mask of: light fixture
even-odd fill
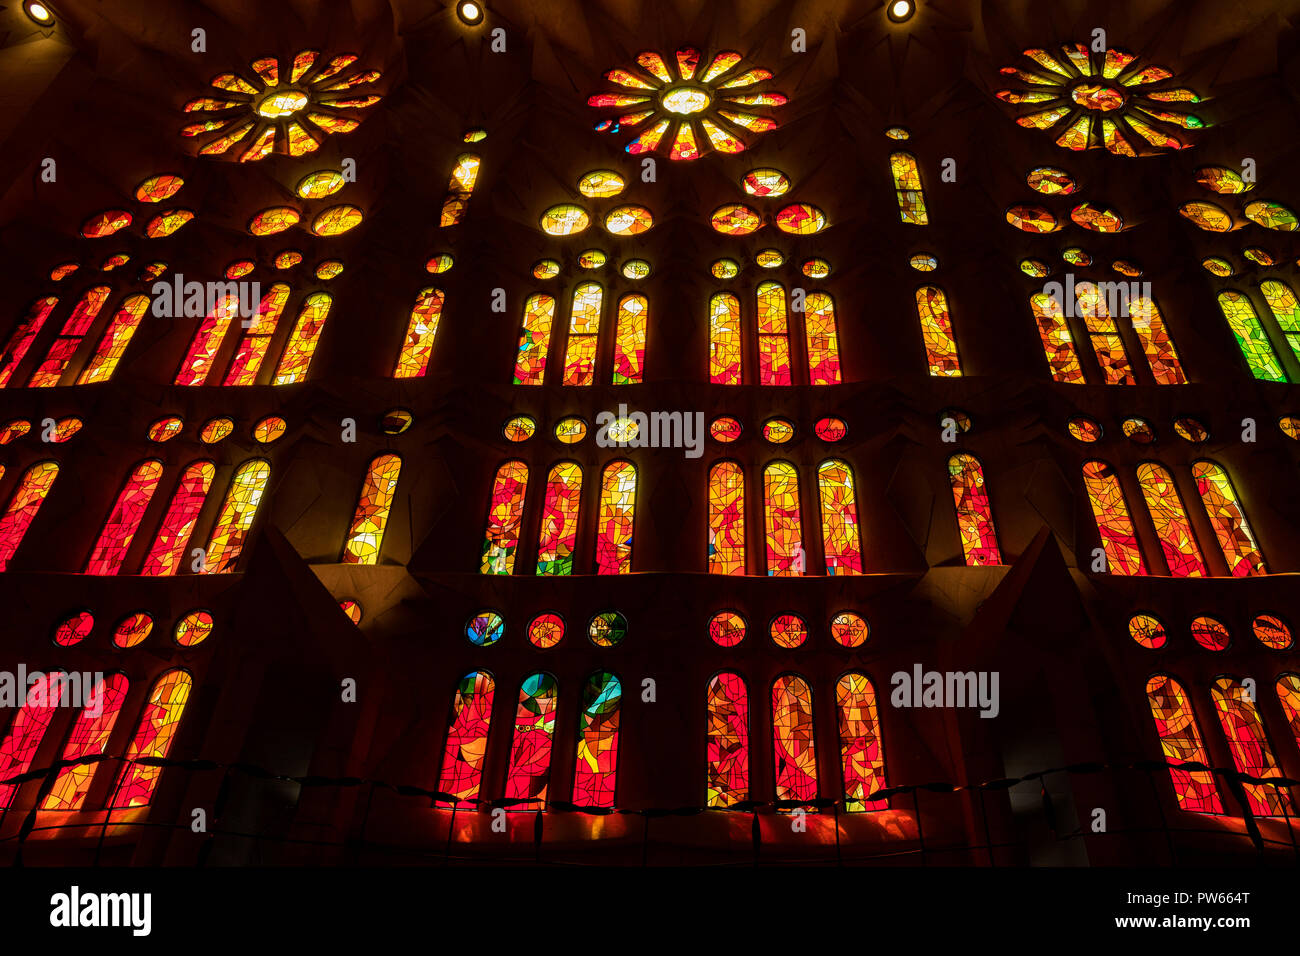
[[[465,25],[475,26],[481,23],[484,17],[484,9],[482,4],[473,0],[458,0],[456,11],[458,16]]]
[[[910,19],[916,11],[916,5],[915,0],[887,0],[887,15],[889,20],[896,23],[901,23]]]
[[[29,18],[42,27],[48,27],[54,25],[55,21],[54,15],[46,5],[36,0],[26,0],[23,5],[24,10]]]

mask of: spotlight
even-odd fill
[[[915,0],[887,0],[887,15],[889,20],[896,23],[901,23],[910,19],[916,11],[916,5]]]
[[[482,4],[473,0],[461,0],[457,3],[456,12],[462,22],[470,26],[475,26],[481,23],[484,17],[484,9]]]
[[[54,15],[46,5],[36,0],[27,0],[22,6],[28,17],[40,26],[47,27],[54,25],[55,21]]]

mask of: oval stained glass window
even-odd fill
[[[195,610],[185,615],[177,622],[173,634],[174,642],[183,647],[190,647],[195,646],[207,639],[214,627],[214,620],[210,612],[203,610]]]
[[[1246,218],[1257,224],[1269,229],[1277,231],[1292,232],[1300,228],[1300,222],[1293,211],[1279,203],[1262,200],[1256,200],[1246,205],[1243,211]]]
[[[827,417],[819,420],[814,427],[814,433],[821,440],[828,443],[838,442],[847,435],[847,425],[841,418]]]
[[[790,187],[790,181],[783,173],[776,169],[765,167],[752,170],[744,175],[742,185],[746,193],[752,196],[761,197],[777,197],[786,194]]]
[[[497,612],[492,610],[485,610],[477,613],[466,623],[466,636],[472,644],[482,647],[491,646],[502,638],[505,625],[503,617]]]
[[[795,430],[793,423],[783,418],[772,418],[763,423],[762,432],[764,439],[773,444],[782,444],[788,442],[793,438]]]
[[[1093,259],[1090,253],[1079,247],[1069,247],[1062,252],[1062,258],[1069,264],[1081,267],[1085,267],[1092,264]]]
[[[810,204],[800,203],[784,207],[776,214],[776,225],[779,230],[793,235],[811,235],[820,232],[826,225],[826,216],[822,210]]]
[[[1201,264],[1204,269],[1214,275],[1221,278],[1231,277],[1234,272],[1233,266],[1227,260],[1220,257],[1207,257],[1201,260]]]
[[[1027,176],[1027,182],[1030,188],[1044,195],[1069,195],[1076,191],[1077,183],[1069,173],[1059,168],[1046,166],[1033,169]]]
[[[1143,275],[1143,271],[1141,267],[1127,260],[1114,260],[1111,264],[1112,271],[1131,278],[1136,278]]]
[[[1040,260],[1031,258],[1027,258],[1020,261],[1019,266],[1023,273],[1033,278],[1044,278],[1051,275],[1052,269],[1049,264]]]
[[[711,273],[714,277],[722,279],[729,279],[734,278],[739,272],[738,263],[733,260],[724,258],[715,261],[711,267]]]
[[[253,262],[249,260],[242,260],[230,264],[225,271],[226,278],[231,280],[238,279],[252,272],[255,266]]]
[[[796,614],[788,613],[774,617],[770,625],[770,636],[774,643],[783,648],[790,649],[801,646],[807,640],[807,628],[803,619]]]
[[[938,258],[930,254],[922,253],[911,256],[909,260],[910,267],[917,271],[926,272],[934,271],[938,266]]]
[[[945,430],[955,428],[958,432],[965,433],[971,429],[972,423],[969,415],[962,410],[949,408],[940,412],[939,419],[940,428]]]
[[[564,636],[565,626],[563,619],[558,613],[548,611],[538,614],[530,623],[528,629],[528,640],[536,647],[544,650],[556,646]]]
[[[1098,233],[1116,233],[1122,230],[1124,225],[1122,217],[1117,211],[1086,202],[1078,205],[1071,210],[1071,219],[1078,226]]]
[[[614,170],[602,169],[587,173],[579,180],[578,187],[581,194],[588,198],[610,198],[618,195],[625,189],[625,182],[622,176]]]
[[[135,612],[124,617],[115,628],[112,640],[115,646],[125,649],[136,646],[144,641],[152,631],[154,621],[147,612]]]
[[[830,628],[832,640],[844,647],[849,648],[857,647],[865,643],[869,636],[869,625],[863,617],[855,612],[849,611],[839,612],[832,620]]]
[[[1229,168],[1221,166],[1206,166],[1195,169],[1196,182],[1207,190],[1224,195],[1238,194],[1250,190],[1255,185],[1246,183],[1238,172]]]
[[[320,199],[337,193],[343,186],[345,182],[343,175],[339,171],[329,170],[320,170],[304,177],[296,187],[297,194],[304,199]]]
[[[1069,419],[1067,425],[1070,435],[1080,442],[1089,443],[1095,442],[1101,439],[1104,433],[1102,426],[1092,419],[1082,416],[1076,416]]]
[[[164,238],[171,235],[194,218],[195,214],[189,209],[176,209],[168,211],[153,218],[146,226],[146,235],[150,238]]]
[[[578,234],[586,230],[590,224],[590,218],[587,212],[579,206],[571,204],[561,204],[548,208],[543,214],[540,221],[541,229],[550,236],[566,236]]]
[[[1204,615],[1194,619],[1191,624],[1191,633],[1196,642],[1201,646],[1212,651],[1224,651],[1230,646],[1231,640],[1229,629],[1222,622],[1212,616]]]
[[[1129,633],[1133,640],[1141,646],[1150,649],[1158,649],[1164,646],[1167,640],[1167,633],[1165,627],[1154,615],[1143,613],[1132,615],[1128,623]]]
[[[649,230],[654,224],[653,216],[650,210],[643,206],[635,205],[622,205],[615,208],[608,213],[604,221],[605,229],[613,235],[622,236],[633,236],[642,234]]]
[[[576,417],[566,417],[557,422],[554,432],[556,437],[561,443],[574,444],[581,442],[587,434],[587,424],[583,419]]]
[[[708,626],[709,635],[715,644],[728,648],[738,645],[744,638],[746,631],[746,623],[743,617],[735,611],[729,610],[717,612],[710,620]]]
[[[427,260],[426,265],[426,271],[432,274],[441,274],[450,270],[454,264],[454,258],[450,255],[446,253],[434,256]]]
[[[774,268],[780,266],[784,261],[784,256],[779,250],[773,249],[765,249],[758,252],[755,257],[755,261],[757,265],[763,268]]]
[[[596,614],[589,623],[588,634],[589,638],[594,645],[604,648],[610,648],[619,645],[626,637],[628,628],[626,620],[621,613],[613,611],[607,611]]]
[[[591,270],[604,266],[607,260],[605,253],[599,250],[591,249],[580,254],[578,261],[580,268]]]
[[[81,233],[85,238],[101,238],[114,234],[132,223],[132,215],[127,210],[108,210],[91,217],[82,224]]]
[[[1156,437],[1152,425],[1144,419],[1135,417],[1125,419],[1122,423],[1122,431],[1126,437],[1140,444],[1149,444],[1155,441]]]
[[[536,421],[529,416],[519,415],[508,420],[503,427],[503,434],[510,442],[522,442],[532,437],[536,428]]]
[[[757,211],[743,204],[727,204],[715,210],[711,217],[711,224],[715,231],[725,235],[749,235],[763,226],[762,218]]]
[[[52,434],[49,440],[53,443],[62,443],[67,441],[77,434],[83,427],[84,423],[81,419],[74,417],[67,417],[56,420]]]
[[[287,425],[284,419],[278,416],[271,416],[261,420],[254,426],[253,437],[257,442],[265,444],[272,443],[284,435]]]
[[[1280,430],[1290,439],[1300,441],[1300,417],[1287,415],[1279,418],[1278,423]]]
[[[264,236],[276,234],[285,231],[298,223],[301,217],[297,209],[285,206],[279,206],[265,209],[255,215],[248,224],[248,231],[255,236]]]
[[[183,420],[176,416],[168,416],[155,421],[150,427],[148,433],[149,440],[160,443],[165,442],[179,434],[183,427]]]
[[[172,174],[159,174],[145,180],[136,187],[135,197],[138,201],[148,203],[157,203],[172,197],[184,184],[182,177]]]
[[[1195,201],[1185,203],[1178,207],[1179,213],[1202,230],[1212,232],[1229,232],[1233,227],[1232,217],[1221,207],[1214,203],[1205,201]]]
[[[413,423],[413,414],[410,410],[398,407],[390,409],[383,414],[380,420],[380,430],[387,435],[397,435],[405,433]]]
[[[348,204],[341,204],[329,208],[323,211],[314,218],[311,227],[311,233],[321,237],[331,237],[343,234],[353,229],[363,221],[363,212],[359,207]]]
[[[0,446],[8,445],[30,431],[31,423],[25,420],[13,420],[0,427]]]
[[[1272,614],[1259,614],[1252,622],[1252,632],[1259,641],[1271,649],[1278,650],[1286,650],[1290,648],[1293,642],[1293,637],[1289,627],[1280,617]]]
[[[66,647],[78,644],[86,638],[93,630],[94,620],[93,615],[88,611],[81,611],[71,615],[60,623],[56,628],[53,639],[57,645]]]
[[[803,263],[801,270],[803,274],[811,278],[818,279],[822,279],[828,277],[831,271],[830,263],[825,259],[821,258],[811,258]]]
[[[1032,234],[1043,234],[1053,232],[1059,228],[1059,222],[1053,213],[1044,207],[1036,205],[1023,204],[1010,207],[1006,212],[1006,219],[1009,224],[1024,232]]]
[[[632,259],[624,263],[621,270],[624,277],[630,280],[636,281],[648,277],[651,271],[651,266],[648,261],[640,259]]]
[[[1178,436],[1191,443],[1200,443],[1206,441],[1209,437],[1209,431],[1203,424],[1196,419],[1189,417],[1180,417],[1174,421],[1174,430]]]
[[[284,270],[292,268],[301,263],[303,258],[302,254],[294,250],[287,250],[277,255],[275,263],[276,268]]]
[[[710,425],[710,435],[717,441],[721,443],[729,443],[738,439],[742,432],[742,427],[739,421],[729,416],[723,416],[713,420]]]
[[[203,443],[212,444],[222,441],[233,431],[234,424],[233,420],[227,417],[219,417],[206,422],[200,433],[200,439]]]
[[[560,265],[557,261],[550,259],[545,259],[535,263],[532,270],[535,278],[542,279],[551,279],[558,275],[560,270]]]

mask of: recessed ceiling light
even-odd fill
[[[890,20],[896,23],[905,22],[913,16],[916,10],[915,0],[887,0],[887,15]]]
[[[50,9],[42,3],[35,0],[26,0],[23,6],[28,17],[41,26],[45,27],[52,26],[55,22],[54,16]]]
[[[484,17],[484,9],[482,4],[473,0],[459,0],[456,10],[458,17],[466,24],[472,26],[480,24]]]

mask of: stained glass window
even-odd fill
[[[460,800],[474,800],[478,798],[485,758],[495,685],[492,675],[485,671],[469,672],[458,684],[453,698],[438,787],[439,791],[450,794]],[[440,802],[438,806],[451,807],[452,802]]]
[[[776,800],[812,800],[817,798],[817,773],[811,688],[803,678],[796,675],[784,675],[777,678],[772,687],[772,708],[776,793]]]
[[[1040,292],[1031,296],[1030,303],[1053,379],[1059,382],[1072,383],[1084,383],[1084,376],[1075,348],[1071,333],[1060,303],[1054,297]]]
[[[648,301],[644,295],[630,294],[622,297],[619,302],[614,348],[613,385],[642,383],[644,368],[644,358],[648,316]]]
[[[833,459],[822,463],[818,469],[818,481],[823,541],[827,576],[862,574],[862,559],[853,471],[846,462]]]
[[[77,379],[78,385],[109,381],[143,317],[150,301],[146,295],[132,295],[125,299],[104,331],[85,367]]]
[[[1211,767],[1187,694],[1179,683],[1168,675],[1156,674],[1148,680],[1145,691],[1166,761],[1176,764],[1194,761]],[[1169,770],[1179,807],[1190,812],[1220,814],[1224,812],[1215,784],[1213,774],[1207,771],[1182,769],[1176,765]]]
[[[582,699],[582,709],[579,719],[572,801],[576,806],[610,808],[614,806],[618,752],[619,719],[621,700],[621,684],[617,676],[607,671],[597,671],[585,683]]]
[[[45,358],[34,371],[27,386],[32,388],[57,386],[71,359],[102,309],[110,293],[109,286],[97,286],[86,291],[50,346]]]
[[[45,500],[53,483],[59,472],[59,464],[53,461],[42,461],[31,466],[21,477],[0,520],[0,571],[6,570],[15,553]]]
[[[128,679],[122,673],[109,673],[96,683],[72,728],[61,755],[62,761],[75,761],[88,757],[104,754],[129,687]],[[41,805],[42,810],[68,811],[81,809],[98,763],[71,764],[60,770],[51,789]]]
[[[1187,381],[1173,340],[1165,325],[1163,317],[1153,298],[1148,296],[1136,296],[1131,299],[1129,305],[1131,322],[1144,351],[1152,374],[1158,384],[1165,385],[1183,384]]]
[[[1249,690],[1240,682],[1229,677],[1220,677],[1211,687],[1216,712],[1231,751],[1235,767],[1239,773],[1265,779],[1284,776],[1273,754],[1255,703],[1253,686]],[[1294,806],[1287,791],[1277,786],[1242,782],[1252,814],[1259,816],[1278,816],[1294,814]]]
[[[804,318],[810,385],[828,385],[841,383],[841,371],[834,303],[830,295],[823,292],[810,292],[806,294]]]
[[[573,573],[573,569],[583,476],[580,466],[571,462],[561,462],[552,467],[547,479],[541,522],[536,573],[542,575],[568,575]]]
[[[527,465],[521,461],[507,461],[498,468],[494,482],[479,570],[484,574],[513,574],[528,477]]]
[[[440,220],[440,228],[455,225],[462,221],[475,185],[481,164],[481,157],[467,153],[458,156],[450,177],[447,194],[443,203]]]
[[[594,366],[600,325],[603,291],[600,284],[590,282],[577,285],[573,297],[563,379],[563,385],[588,386],[594,384]]]
[[[175,669],[162,674],[154,685],[126,754],[127,761],[143,758],[167,758],[192,687],[191,676],[183,670]],[[124,766],[107,808],[116,809],[148,805],[164,768],[128,762]]]
[[[270,463],[261,459],[252,459],[240,465],[234,475],[211,533],[206,551],[203,568],[205,573],[222,573],[234,570],[254,520],[270,476]]]
[[[1002,563],[989,497],[981,464],[974,456],[967,453],[960,453],[949,457],[948,470],[958,521],[958,527],[966,563],[971,566],[997,565]]]
[[[547,354],[556,305],[554,297],[543,293],[535,293],[526,300],[513,380],[516,385],[543,385]]]
[[[189,386],[204,385],[217,353],[232,322],[239,310],[239,298],[228,294],[217,302],[200,323],[176,377],[175,384]],[[269,307],[273,293],[268,292],[262,302]],[[259,318],[262,311],[260,307],[258,312]]]
[[[0,388],[6,387],[10,381],[17,366],[21,363],[59,301],[57,297],[49,296],[35,300],[29,308],[25,316],[18,324],[0,353]]]
[[[895,152],[890,155],[891,171],[896,191],[900,217],[905,224],[928,225],[928,215],[919,171],[916,159],[912,154],[905,152]]]
[[[215,474],[215,465],[209,461],[199,461],[188,466],[182,474],[149,552],[141,568],[141,574],[152,576],[172,575],[176,573],[185,555],[185,550]]]
[[[1136,384],[1124,343],[1106,298],[1101,295],[1097,286],[1089,281],[1075,284],[1074,292],[1078,307],[1106,384]]]
[[[1300,305],[1293,290],[1283,282],[1270,279],[1261,282],[1260,289],[1292,352],[1300,359]]]
[[[1276,681],[1277,693],[1292,734],[1298,746],[1300,746],[1300,675],[1292,674],[1281,674]],[[0,779],[5,775],[0,770]]]
[[[843,771],[845,810],[852,812],[888,809],[888,800],[867,800],[871,794],[885,787],[885,764],[878,716],[876,692],[868,676],[858,672],[849,672],[839,679],[836,690],[841,758]]]
[[[1099,460],[1090,460],[1083,464],[1084,482],[1106,557],[1108,573],[1125,575],[1143,575],[1147,573],[1143,561],[1140,547],[1117,472],[1111,465]]]
[[[376,564],[384,535],[402,466],[402,459],[397,454],[382,454],[372,460],[364,480],[357,507],[345,542],[342,560],[344,564]]]
[[[707,697],[707,757],[706,806],[713,808],[726,808],[749,799],[749,709],[746,683],[739,674],[724,671],[717,674],[710,680]]]
[[[731,293],[720,292],[713,295],[710,301],[710,380],[712,384],[738,385],[742,382],[740,308],[739,299]]]
[[[1267,573],[1263,557],[1226,471],[1216,463],[1206,460],[1198,460],[1192,464],[1192,473],[1202,500],[1232,576],[1247,576]]]
[[[420,377],[426,374],[445,299],[444,292],[435,288],[426,288],[419,292],[411,313],[404,341],[397,362],[393,377],[398,378]]]
[[[17,711],[0,746],[0,781],[26,773],[30,768],[43,736],[62,703],[65,689],[64,674],[59,671],[41,675],[27,691],[23,706]],[[21,785],[0,783],[0,809],[8,808]]]
[[[148,460],[135,467],[118,496],[95,544],[85,570],[86,574],[113,575],[119,573],[131,544],[158,485],[163,469],[162,461]]]
[[[1287,378],[1250,299],[1242,293],[1232,290],[1226,290],[1219,293],[1217,298],[1221,310],[1239,346],[1252,375],[1257,379],[1278,382],[1286,382]]]
[[[790,362],[790,348],[788,334],[788,316],[785,289],[777,282],[765,281],[757,286],[757,314],[760,385],[792,385]]]
[[[508,800],[527,800],[533,808],[541,809],[547,798],[558,697],[558,686],[554,676],[540,671],[525,678],[520,688],[505,795]]]
[[[615,461],[606,466],[603,472],[596,538],[596,568],[598,574],[626,574],[631,572],[637,474],[634,465],[625,461]]]
[[[709,515],[708,557],[709,573],[743,575],[746,569],[745,564],[744,478],[741,466],[733,461],[721,461],[711,468],[708,481]]]
[[[786,461],[774,461],[764,470],[764,503],[766,546],[766,567],[768,576],[795,576],[805,574],[806,562],[802,540],[798,476],[795,466]]]
[[[945,293],[935,286],[923,286],[916,291],[916,304],[931,376],[959,377],[962,373]]]
[[[274,385],[294,384],[304,381],[329,314],[333,299],[328,293],[313,293],[305,299],[300,309],[297,321],[286,344],[273,380]]]
[[[1204,561],[1172,476],[1163,466],[1152,462],[1144,462],[1137,467],[1138,480],[1171,574],[1175,577],[1200,577],[1206,573]]]

